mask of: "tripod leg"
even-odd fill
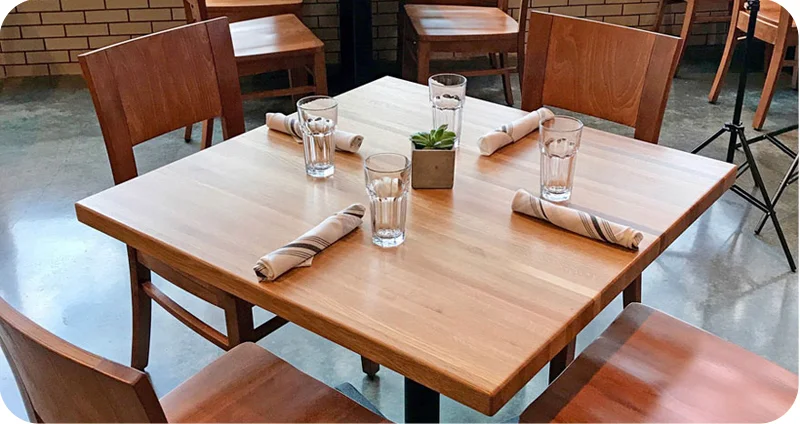
[[[771,200],[771,206],[773,209],[779,200],[787,186],[790,184],[793,175],[796,171],[798,166],[798,159],[796,156],[793,162],[772,199]],[[754,234],[760,234],[768,218],[768,214],[764,214],[761,219]]]
[[[739,127],[737,130],[742,148],[746,156],[746,160],[750,163],[750,167],[753,179],[760,192],[767,210],[767,213],[770,217],[788,262],[790,268],[792,272],[796,272],[796,266],[790,250],[777,217],[774,212],[774,208],[759,171],[756,162],[746,138],[743,128]]]
[[[708,139],[699,145],[694,149],[691,152],[692,154],[696,154],[706,147],[724,133],[727,129],[728,128],[722,128],[716,133]]]

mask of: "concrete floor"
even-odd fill
[[[129,361],[130,307],[125,249],[121,243],[75,221],[73,203],[113,185],[102,138],[88,91],[78,76],[0,80],[0,295],[26,315],[54,333],[83,348],[124,364]],[[644,273],[644,302],[687,321],[797,372],[798,364],[798,278],[788,267],[770,224],[761,237],[752,234],[760,212],[729,191],[682,236]],[[395,422],[402,419],[402,376],[384,368],[374,382],[362,376],[358,355],[291,324],[259,344],[330,386],[350,381]],[[705,99],[720,54],[692,50],[674,83],[661,137],[661,144],[687,151],[711,134],[729,119],[734,102],[736,73],[732,75],[717,105],[709,105]],[[156,306],[154,310],[151,360],[148,369],[158,394],[163,395],[223,353],[196,335]],[[544,389],[546,372],[541,372],[497,415],[489,418],[445,398],[441,420],[450,422],[503,421],[517,414]],[[187,145],[177,131],[135,148],[141,173],[198,151],[198,139]],[[785,74],[775,97],[765,129],[776,129],[798,121],[798,97]],[[770,188],[775,188],[791,161],[766,143],[754,147]],[[793,251],[797,255],[797,185],[790,187],[777,209]],[[224,322],[220,311],[157,280],[162,289],[221,330]],[[292,111],[292,102],[284,99],[245,102],[247,129],[263,125],[265,111]],[[0,392],[5,403],[16,414],[24,418],[24,410],[6,361],[0,358]],[[579,335],[577,348],[582,349],[601,332],[621,310],[621,300],[616,300]],[[469,95],[500,102],[503,97],[498,78],[471,78]],[[750,123],[764,76],[757,72],[751,79],[743,121]],[[633,130],[587,118],[586,124],[631,136]],[[704,153],[719,158],[724,154],[723,140]],[[797,149],[797,132],[782,137],[790,147]],[[258,321],[271,315],[258,310]],[[743,187],[752,187],[743,177]]]

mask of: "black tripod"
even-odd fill
[[[752,152],[750,146],[756,139],[748,141],[745,135],[744,127],[741,121],[741,116],[747,81],[747,68],[756,26],[758,13],[760,6],[760,0],[746,0],[746,6],[750,12],[748,26],[746,34],[744,51],[743,68],[739,78],[739,82],[732,121],[726,124],[718,132],[695,148],[692,153],[698,153],[726,132],[730,134],[726,159],[727,163],[733,163],[736,148],[741,146],[747,161],[738,167],[737,178],[749,169],[751,173],[755,184],[761,195],[762,199],[757,198],[736,184],[731,187],[732,191],[765,213],[763,223],[770,217],[775,229],[791,270],[796,273],[796,266],[779,221],[774,210],[774,204],[767,190]],[[786,148],[791,156],[797,156],[773,136],[797,128],[797,124],[786,129],[774,132],[757,139],[766,139],[777,145],[786,152],[781,146]],[[755,234],[758,234],[763,227],[762,222]]]

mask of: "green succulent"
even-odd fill
[[[447,131],[447,124],[443,124],[439,128],[430,130],[430,132],[420,132],[413,134],[410,138],[416,149],[449,150],[453,148],[455,142],[456,134],[451,131]]]

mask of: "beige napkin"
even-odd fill
[[[485,156],[489,156],[499,149],[507,145],[515,142],[539,128],[540,121],[552,119],[554,116],[553,112],[548,109],[543,107],[520,118],[509,124],[504,125],[478,139],[480,153]]]
[[[329,217],[294,241],[260,258],[253,269],[261,282],[272,281],[292,268],[311,266],[313,257],[359,226],[365,213],[365,207],[360,204],[353,204],[336,214]]]
[[[547,221],[559,227],[584,236],[632,249],[636,250],[643,237],[642,233],[629,227],[614,223],[589,214],[585,212],[554,204],[531,194],[521,188],[516,193],[512,202],[513,211]]]
[[[297,139],[298,143],[302,143],[303,135],[299,120],[294,114],[288,116],[281,113],[266,113],[266,125],[271,129],[294,136]],[[336,129],[333,136],[335,145],[338,150],[354,153],[358,151],[363,141],[363,136]]]

